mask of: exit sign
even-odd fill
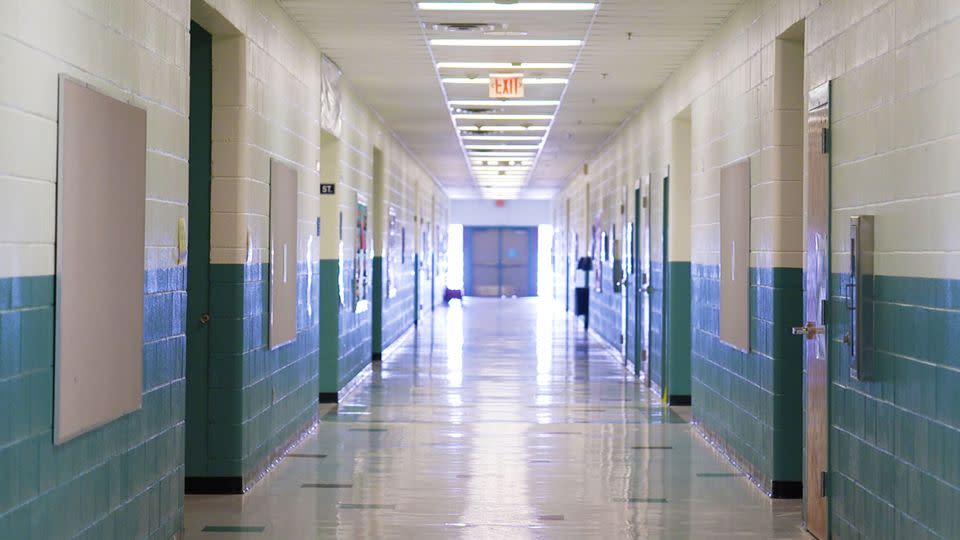
[[[489,77],[489,97],[502,99],[509,98],[524,98],[524,93],[523,74],[491,74]]]

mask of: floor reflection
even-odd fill
[[[767,500],[694,433],[685,418],[686,409],[668,410],[625,370],[618,352],[586,334],[558,305],[542,300],[470,300],[437,310],[415,333],[407,336],[346,402],[325,412],[317,430],[247,495],[230,497],[186,497],[186,538],[236,538],[236,533],[201,532],[204,527],[236,526],[263,527],[262,532],[244,533],[242,537],[279,539],[328,538],[802,538],[798,503]]]

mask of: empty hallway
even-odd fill
[[[417,331],[401,340],[379,367],[340,404],[324,410],[319,425],[244,496],[190,495],[185,499],[186,539],[263,538],[275,539],[346,538],[804,538],[798,501],[769,499],[693,430],[687,408],[668,408],[627,370],[618,352],[591,335],[549,299],[472,299],[437,310]]]
[[[396,538],[767,538],[960,540],[960,78],[960,0],[0,0],[0,540],[114,540]]]

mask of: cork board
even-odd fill
[[[750,160],[746,159],[735,163],[721,169],[720,220],[721,231],[720,262],[720,337],[722,341],[740,350],[748,351],[750,346],[749,340],[750,318],[749,301],[750,209]]]
[[[59,99],[56,262],[56,300],[54,438],[56,445],[141,408],[142,394],[146,168],[146,111],[105,95],[80,82],[61,75]]]
[[[295,340],[297,331],[296,309],[297,305],[297,201],[298,183],[296,169],[276,160],[271,160],[270,209],[270,306],[269,347],[274,349]]]

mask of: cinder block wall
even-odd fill
[[[370,360],[371,322],[333,317],[333,357],[321,355],[321,291],[336,290],[336,280],[321,281],[321,262],[338,257],[322,250],[315,229],[321,210],[317,164],[321,159],[320,52],[272,0],[178,1],[133,0],[118,2],[42,0],[0,2],[0,182],[0,408],[7,413],[0,424],[0,534],[22,539],[75,537],[169,538],[182,528],[184,474],[237,475],[249,481],[268,457],[312,420],[322,381],[339,390],[342,374],[359,372]],[[55,231],[58,77],[62,72],[147,110],[147,179],[143,409],[57,447],[52,444]],[[197,460],[197,471],[185,472],[185,348],[186,266],[177,264],[177,221],[187,217],[190,19],[207,24],[214,35],[214,99],[211,251],[190,257],[210,257],[212,274],[211,358],[221,376],[211,398],[225,416],[210,424],[208,436],[231,442]],[[419,211],[418,195],[430,195],[443,231],[447,199],[439,186],[343,81],[342,178],[338,179],[344,213],[352,211],[346,194],[359,193],[372,203],[372,148],[382,149],[385,159],[385,203],[394,206],[407,232],[407,255],[397,297],[391,300],[386,346],[413,323],[414,217]],[[299,336],[295,343],[272,352],[267,349],[269,159],[279,159],[297,168],[299,179]],[[320,362],[338,365],[331,382],[321,378]],[[352,213],[346,216],[344,244],[353,247]],[[341,366],[347,351],[354,351],[354,364]],[[337,217],[327,214],[321,221],[332,229]],[[88,503],[64,505],[65,500]]]
[[[960,380],[956,340],[960,310],[953,292],[958,287],[957,194],[954,159],[960,122],[955,114],[959,63],[954,62],[960,4],[906,1],[822,2],[811,0],[747,1],[648,100],[617,136],[589,160],[590,175],[572,174],[570,186],[555,199],[557,206],[583,198],[585,184],[603,180],[607,161],[618,160],[619,184],[630,186],[644,173],[662,177],[670,158],[671,122],[690,107],[691,149],[690,221],[692,380],[693,414],[702,427],[769,488],[773,481],[800,481],[802,410],[798,410],[802,354],[787,330],[801,320],[803,241],[802,180],[794,172],[803,167],[802,131],[786,130],[806,109],[790,103],[783,89],[799,87],[802,92],[833,80],[832,233],[834,312],[830,423],[831,525],[835,536],[956,537],[960,530],[952,509],[960,504],[960,472],[953,457],[960,454],[960,405],[956,402]],[[751,353],[738,353],[718,339],[719,171],[723,166],[748,157],[752,165],[751,258]],[[861,212],[877,215],[878,374],[876,382],[852,381],[842,366],[840,337],[846,331],[839,286],[847,271],[846,219]],[[802,22],[805,75],[801,86],[791,78],[788,30]],[[578,212],[569,229],[583,231],[585,215]]]
[[[176,265],[177,220],[187,215],[187,142],[189,2],[154,2],[143,0],[110,3],[43,0],[0,2],[0,162],[0,411],[0,535],[12,538],[65,538],[83,534],[92,539],[111,536],[168,537],[181,528],[184,461],[184,355],[185,267]],[[53,447],[54,275],[58,94],[58,77],[61,72],[90,84],[102,92],[148,110],[144,311],[143,405],[140,410],[59,446]],[[86,501],[68,505],[63,501]]]

